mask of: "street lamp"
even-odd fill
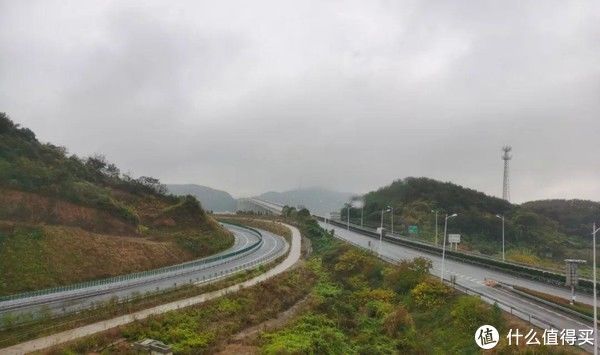
[[[431,212],[435,213],[435,244],[437,247],[438,243],[438,210],[432,210]]]
[[[502,220],[502,258],[504,262],[505,260],[505,219],[504,215],[498,215],[497,213],[496,217]]]
[[[364,204],[362,204],[361,207],[361,227],[363,227],[363,220],[364,208]]]
[[[347,230],[349,230],[350,218],[350,212],[351,204],[349,203],[346,204],[347,212]]]
[[[445,257],[446,241],[447,229],[448,219],[456,217],[458,215],[455,213],[451,215],[446,214],[445,221],[444,233],[443,246],[442,263],[441,268],[440,281],[443,282],[444,272],[444,263]]]
[[[388,206],[384,209],[382,209],[381,214],[380,236],[380,237],[378,249],[378,253],[379,257],[381,254],[380,250],[381,250],[382,241],[383,233],[383,223],[384,213],[386,212],[390,212],[392,207]]]
[[[394,211],[393,207],[394,206],[390,207],[391,211],[391,232],[390,232],[393,236],[394,230]]]
[[[596,279],[596,234],[600,229],[600,227],[596,228],[596,224],[594,221],[592,234],[593,236],[593,309],[594,307],[593,313],[594,317],[593,321],[594,331],[594,355],[598,355],[598,338],[597,331],[598,333],[597,316],[597,291],[596,286],[597,288]]]

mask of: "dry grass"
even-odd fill
[[[0,219],[39,224],[38,223],[62,225],[77,227],[94,232],[121,235],[133,235],[137,232],[135,227],[113,216],[106,212],[89,207],[79,205],[63,200],[49,197],[33,193],[14,190],[0,189]]]
[[[8,294],[52,287],[157,268],[198,258],[198,253],[194,253],[181,246],[173,237],[170,241],[157,241],[136,237],[109,236],[90,232],[76,227],[20,224],[12,222],[0,222],[0,295]],[[207,233],[197,232],[194,236],[198,242],[203,254],[212,254],[223,248],[221,244],[229,244],[230,240],[222,240],[223,243],[214,243],[216,238],[229,238],[227,233]]]

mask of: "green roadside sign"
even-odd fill
[[[408,228],[408,233],[411,234],[418,234],[418,226],[414,225],[410,225]]]

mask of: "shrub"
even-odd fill
[[[478,327],[484,324],[489,324],[494,326],[497,328],[501,328],[502,319],[498,307],[498,311],[483,302],[475,296],[464,296],[459,298],[452,308],[451,315],[453,319],[453,323],[456,327],[461,329],[468,333],[471,333],[476,331]]]
[[[414,327],[414,322],[412,317],[408,311],[403,305],[398,305],[392,313],[388,314],[384,320],[383,324],[383,328],[386,334],[391,337],[397,337],[400,333],[405,331]]]
[[[266,335],[267,343],[262,350],[266,354],[298,353],[313,354],[348,354],[353,352],[346,337],[336,326],[334,322],[321,315],[308,314],[304,316],[291,328],[272,334]]]
[[[398,293],[404,293],[409,291],[426,278],[431,267],[431,261],[428,259],[420,257],[410,261],[402,261],[398,264],[386,269],[384,276],[384,285]]]
[[[412,298],[417,307],[426,308],[436,307],[443,304],[450,295],[451,291],[449,288],[436,279],[428,278],[416,286],[411,292]]]

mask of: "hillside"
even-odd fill
[[[563,220],[557,219],[550,213],[540,213],[532,207],[523,207],[492,196],[448,182],[442,182],[426,178],[410,178],[395,181],[391,184],[364,195],[365,203],[364,214],[366,223],[372,226],[379,226],[381,219],[381,210],[388,205],[394,207],[394,230],[413,237],[434,241],[435,219],[433,210],[439,210],[439,226],[440,244],[443,231],[445,213],[458,213],[457,217],[448,222],[448,233],[459,233],[463,236],[460,248],[490,255],[500,256],[501,248],[501,221],[496,215],[504,215],[506,226],[505,233],[507,258],[524,263],[539,264],[546,260],[551,260],[554,265],[559,265],[565,257],[588,259],[589,255],[587,241],[573,229],[566,228]],[[360,209],[352,209],[350,218],[356,222],[360,222]],[[418,227],[418,234],[408,234],[408,228],[411,224]],[[389,212],[384,219],[384,224],[389,228],[391,218]],[[346,216],[346,209],[341,209],[342,216]]]
[[[169,192],[175,195],[192,195],[198,199],[204,209],[215,212],[234,212],[236,209],[236,201],[230,194],[225,191],[215,189],[205,186],[193,184],[167,184],[166,187]]]
[[[39,142],[33,132],[14,123],[4,114],[0,112],[0,295],[61,285],[164,266],[215,253],[232,245],[233,236],[207,215],[193,196],[178,197],[166,194],[166,188],[156,179],[149,177],[134,178],[120,173],[119,169],[101,156],[82,158],[68,154],[65,148]]]
[[[587,200],[561,200],[556,199],[552,200],[542,200],[523,203],[522,207],[549,218],[559,223],[559,230],[566,234],[582,236],[589,236],[591,232],[591,226],[593,222],[598,222],[600,215],[600,203]]]
[[[304,188],[296,189],[280,192],[271,191],[262,194],[256,197],[264,200],[290,206],[296,207],[301,205],[307,208],[314,213],[325,215],[342,207],[354,194],[336,191],[315,187],[310,188]]]

